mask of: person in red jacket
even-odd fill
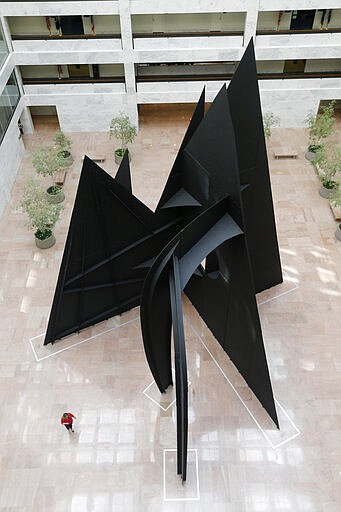
[[[64,412],[61,418],[61,424],[64,425],[65,425],[66,429],[72,432],[74,432],[73,427],[73,419],[77,419],[76,418],[73,414],[69,412]]]

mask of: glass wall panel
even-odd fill
[[[20,94],[19,90],[15,76],[13,71],[0,97],[0,142],[1,142],[20,98]]]

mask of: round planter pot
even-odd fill
[[[120,165],[122,161],[124,155],[121,155],[123,156],[117,154],[115,150],[114,156],[115,162],[118,165]],[[129,162],[131,161],[131,155],[128,149],[127,149]]]
[[[311,161],[316,157],[316,153],[311,151],[307,150],[305,154],[305,158],[309,161]]]
[[[47,238],[42,240],[36,237],[35,238],[35,242],[37,247],[41,249],[47,249],[55,245],[56,241],[56,240],[53,234],[51,236]]]
[[[115,152],[114,160],[115,158],[115,162],[117,165],[121,165],[120,164],[122,161],[123,157],[118,155]]]
[[[337,228],[335,232],[335,236],[337,240],[341,241],[341,224],[338,224]]]
[[[56,194],[53,194],[46,192],[47,196],[49,202],[53,204],[57,204],[63,202],[65,198],[65,194],[64,194],[63,190],[59,190],[61,191]]]
[[[334,190],[335,189],[331,189],[327,188],[322,185],[319,190],[319,195],[324,198],[326,199],[330,199],[332,197]]]
[[[62,151],[61,153],[63,157],[67,167],[71,166],[74,160],[73,157],[69,151]]]

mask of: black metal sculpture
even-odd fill
[[[205,116],[204,111],[205,99],[203,91],[155,212],[151,211],[132,194],[128,156],[124,158],[115,179],[111,177],[87,157],[84,162],[44,344],[51,343],[62,337],[141,304],[141,324],[146,357],[158,388],[163,392],[172,384],[171,361],[171,336],[173,331],[175,362],[177,409],[177,449],[178,473],[186,480],[188,419],[187,414],[187,374],[181,296],[184,291],[277,426],[278,422],[268,369],[255,297],[256,293],[282,282],[282,275],[277,240],[257,80],[253,46],[251,41],[228,88],[222,88]],[[205,268],[200,264],[206,258]]]

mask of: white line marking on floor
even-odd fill
[[[36,361],[39,362],[48,358],[52,357],[86,342],[96,338],[102,335],[112,331],[136,321],[139,318],[137,317],[133,319],[116,326],[96,334],[78,342],[57,351],[53,353],[40,358],[38,358],[35,350],[33,346],[32,341],[33,340],[40,337],[45,336],[45,332],[37,336],[30,338],[29,341],[35,357]]]
[[[242,398],[219,364],[214,357],[204,342],[199,334],[190,322],[189,323],[191,328],[209,354],[216,365],[226,380],[228,382],[238,398],[250,415],[253,420],[260,430],[265,438],[273,449],[275,449],[296,437],[301,434],[300,430],[298,428],[291,419],[275,397],[273,398],[282,411],[286,416],[296,431],[296,434],[276,445],[273,444],[268,436],[261,426],[256,418]]]
[[[197,496],[198,497],[182,498],[166,498],[166,481],[165,477],[166,459],[165,454],[166,456],[166,452],[177,452],[177,449],[164,449],[163,452],[163,481],[164,497],[164,501],[173,501],[171,502],[180,501],[199,501],[200,499],[199,475],[198,472],[198,458],[197,449],[195,448],[189,448],[186,453],[193,451],[195,454],[196,474]]]

